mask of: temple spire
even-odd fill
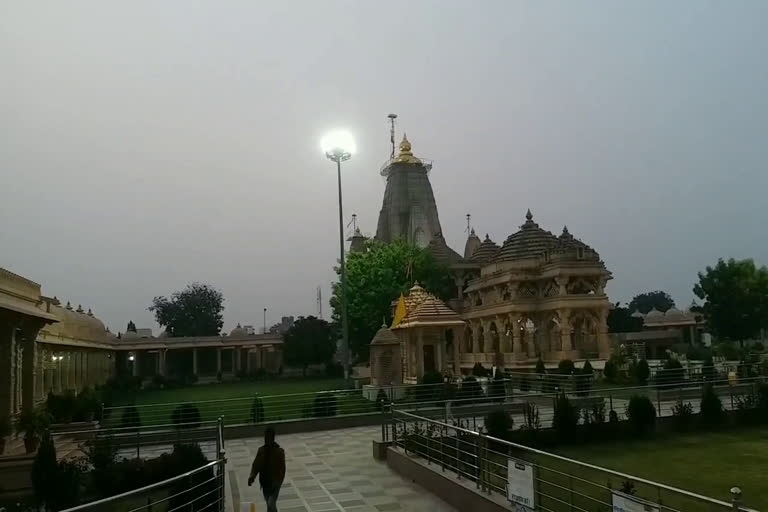
[[[421,160],[415,157],[412,152],[412,147],[410,143],[407,138],[407,134],[404,133],[403,138],[399,146],[399,154],[395,160],[395,162],[399,163],[418,164],[422,164]]]

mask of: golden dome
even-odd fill
[[[395,163],[418,164],[422,164],[421,160],[413,155],[411,143],[408,140],[405,133],[399,147],[400,151],[398,155],[395,159]]]

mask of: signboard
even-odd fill
[[[660,505],[626,494],[615,491],[612,494],[612,512],[660,512]]]
[[[509,501],[517,505],[522,505],[528,509],[533,510],[535,507],[535,481],[534,468],[532,465],[512,459],[508,459],[508,473],[507,496]]]

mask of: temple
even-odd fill
[[[405,317],[391,326],[390,330],[402,342],[398,351],[402,360],[402,378],[405,383],[417,382],[425,372],[439,371],[445,374],[467,374],[478,362],[487,368],[530,369],[541,359],[552,366],[562,360],[608,359],[612,350],[606,320],[611,306],[604,289],[611,275],[596,250],[572,235],[566,226],[558,236],[540,227],[528,209],[521,225],[499,245],[486,235],[483,241],[471,229],[462,255],[448,246],[442,234],[429,174],[431,167],[413,154],[411,143],[404,137],[397,157],[386,164],[383,172],[387,181],[376,237],[385,243],[399,238],[430,250],[434,257],[448,268],[456,285],[456,296],[441,300],[416,285],[405,298]]]

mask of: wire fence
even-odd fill
[[[649,512],[713,512],[731,510],[756,512],[740,504],[740,496],[734,495],[733,502],[726,502],[660,483],[491,437],[474,430],[463,428],[452,422],[440,421],[397,409],[391,411],[390,428],[393,446],[410,456],[419,458],[435,471],[451,474],[455,479],[471,483],[481,492],[512,503],[515,510],[539,510],[547,512],[605,512],[621,510],[643,510]]]

